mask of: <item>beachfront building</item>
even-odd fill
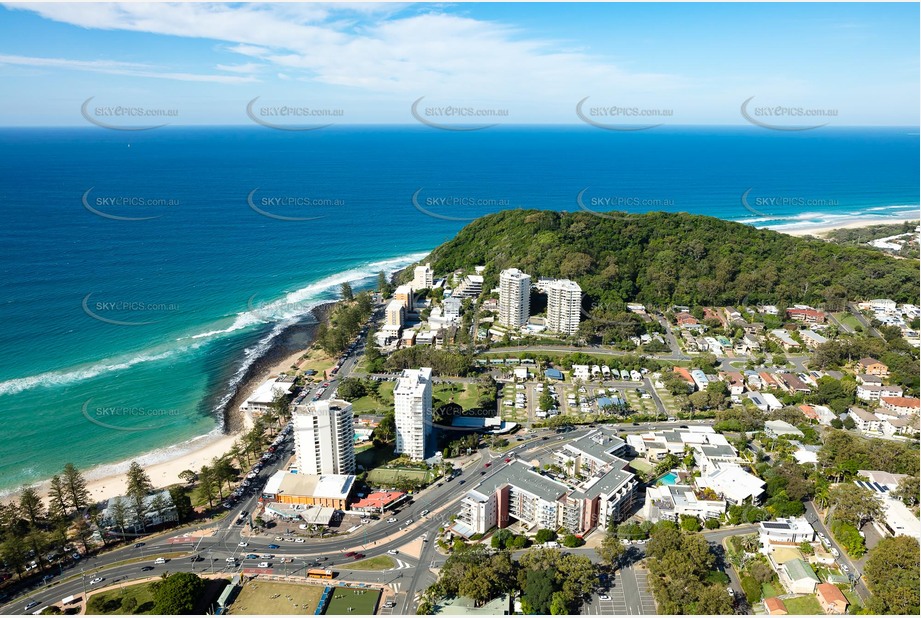
[[[414,310],[414,298],[413,291],[410,285],[403,284],[397,287],[395,290],[393,295],[394,299],[402,302],[407,313],[412,313]]]
[[[150,493],[144,499],[141,513],[137,513],[135,505],[135,501],[125,496],[117,496],[108,500],[101,516],[102,526],[112,529],[119,528],[125,523],[125,530],[136,531],[163,524],[178,522],[179,518],[177,509],[168,490],[164,489]],[[127,515],[127,520],[123,521],[120,512]]]
[[[332,508],[338,510],[347,510],[354,489],[355,475],[325,474],[321,475],[301,474],[280,470],[270,477],[262,492],[262,502],[272,502],[286,504],[312,505]]]
[[[353,413],[351,404],[345,400],[331,399],[318,401],[296,406],[293,415],[293,428],[298,474],[355,474]]]
[[[520,328],[526,324],[530,315],[530,299],[531,277],[515,268],[502,270],[500,274],[499,297],[499,325],[511,328]]]
[[[404,303],[397,299],[393,299],[385,306],[385,327],[394,327],[398,329],[402,327],[405,321],[406,309]]]
[[[430,263],[425,264],[414,268],[414,274],[411,286],[414,291],[433,288],[433,272]]]
[[[547,287],[548,302],[546,327],[548,331],[570,335],[574,335],[578,330],[581,314],[582,289],[576,282],[566,279],[552,281]]]
[[[396,427],[396,454],[407,454],[413,460],[420,461],[430,457],[432,421],[432,368],[421,368],[419,369],[405,369],[397,381],[394,391],[395,423]]]
[[[261,385],[241,404],[240,408],[244,413],[254,415],[259,415],[269,411],[275,401],[279,397],[289,395],[294,387],[294,378],[284,376],[268,380]]]

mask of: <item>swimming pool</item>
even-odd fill
[[[673,485],[677,484],[678,480],[677,474],[673,470],[658,479],[657,485]]]

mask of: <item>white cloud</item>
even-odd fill
[[[117,75],[196,82],[226,83],[230,84],[255,82],[256,78],[219,75],[201,74],[158,70],[154,67],[145,64],[104,60],[79,60],[60,58],[36,57],[13,55],[0,55],[0,64],[36,67],[41,68],[74,70]]]
[[[186,3],[180,4],[11,4],[7,6],[34,12],[49,19],[91,29],[124,30],[226,42],[225,50],[272,64],[287,77],[359,90],[366,94],[457,97],[482,100],[535,100],[575,101],[585,95],[626,90],[663,93],[685,86],[683,79],[667,74],[628,72],[601,58],[570,47],[572,43],[530,38],[510,26],[440,12],[439,8],[383,5],[280,4],[234,5]],[[251,71],[232,69],[220,64],[219,69],[243,74]],[[239,67],[256,67],[255,63],[243,63]]]

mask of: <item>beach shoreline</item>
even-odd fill
[[[918,211],[901,216],[881,216],[861,218],[856,218],[836,223],[802,223],[767,226],[760,228],[783,233],[794,236],[811,236],[822,237],[832,231],[840,229],[854,229],[876,225],[897,224],[921,219]]]
[[[252,418],[242,412],[239,407],[260,385],[270,378],[289,370],[298,359],[305,354],[313,342],[317,326],[326,320],[339,301],[330,301],[313,308],[310,312],[316,321],[291,325],[279,334],[260,358],[247,372],[236,391],[221,411],[223,425],[206,434],[196,436],[180,443],[144,453],[123,461],[98,465],[82,471],[86,481],[91,503],[97,503],[125,493],[126,487],[125,473],[133,460],[140,463],[157,489],[184,482],[178,475],[185,470],[199,471],[201,467],[224,455],[252,424]],[[46,502],[50,486],[50,478],[31,485]],[[18,491],[11,491],[0,498],[0,503],[8,503],[18,498]]]

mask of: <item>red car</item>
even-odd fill
[[[505,461],[505,463],[510,463],[512,461],[511,458],[507,458],[503,461]]]
[[[352,551],[349,551],[344,554],[345,557],[352,557],[356,556],[356,552]]]
[[[357,560],[365,558],[365,555],[361,553],[355,553],[353,557],[356,561]]]
[[[484,467],[488,468],[489,467],[491,466],[491,462],[487,462]]]

